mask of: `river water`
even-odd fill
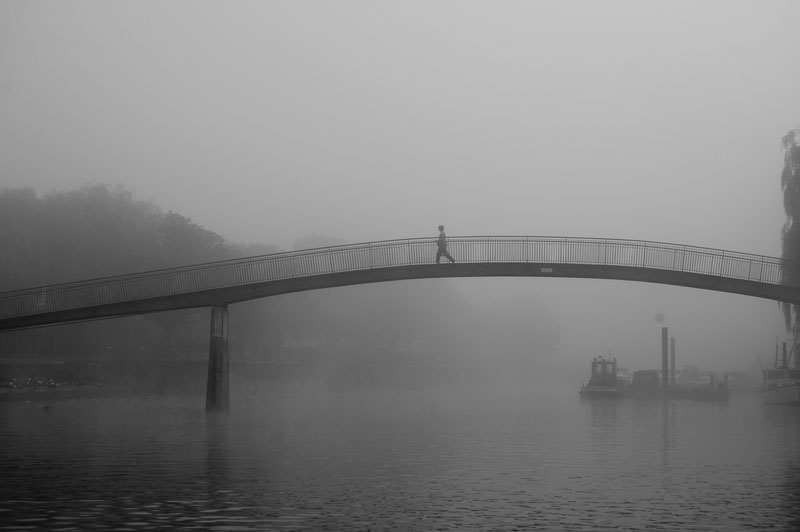
[[[0,530],[350,530],[354,531],[461,530],[800,530],[800,410],[761,405],[757,393],[734,394],[728,404],[683,401],[636,403],[625,401],[582,402],[574,389],[537,389],[460,389],[320,392],[307,390],[255,394],[234,400],[228,417],[205,416],[202,397],[163,399],[84,399],[68,401],[0,402]]]

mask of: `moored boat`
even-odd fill
[[[719,376],[712,372],[707,372],[701,377],[694,379],[682,379],[677,382],[669,382],[664,387],[661,373],[656,369],[634,371],[628,394],[634,399],[687,399],[701,401],[728,401],[730,394],[726,375]]]
[[[789,367],[789,358],[787,355],[786,344],[784,341],[782,357],[778,362],[778,346],[776,345],[775,365],[774,369],[763,369],[762,398],[763,403],[768,404],[800,405],[800,369]]]
[[[589,381],[581,387],[580,396],[584,398],[614,398],[626,396],[628,385],[627,378],[621,367],[618,371],[616,358],[608,359],[601,356],[594,358],[591,362],[591,375]]]
[[[663,395],[663,391],[660,385],[661,380],[658,370],[651,369],[649,370],[640,370],[634,371],[629,391],[633,398],[661,398]]]

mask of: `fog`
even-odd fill
[[[40,195],[96,182],[125,186],[141,198],[178,213],[233,242],[267,244],[290,250],[309,236],[351,242],[436,235],[436,226],[444,224],[449,235],[539,235],[623,238],[679,243],[779,256],[783,211],[779,176],[783,161],[779,138],[800,121],[799,3],[791,1],[753,2],[354,2],[47,2],[6,0],[0,4],[0,187],[33,187]],[[668,326],[677,343],[678,361],[721,370],[746,370],[785,333],[776,302],[727,294],[630,282],[564,279],[460,279],[447,282],[488,325],[499,309],[522,309],[492,337],[496,350],[516,349],[530,324],[546,323],[559,337],[546,349],[573,367],[608,351],[632,367],[660,367],[660,327]],[[465,318],[454,325],[466,331],[473,322]]]

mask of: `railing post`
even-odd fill
[[[228,340],[228,309],[226,305],[212,307],[210,325],[210,341],[206,405],[206,412],[219,411],[227,412],[229,408],[229,363]]]
[[[524,252],[523,255],[523,262],[526,263],[530,263],[530,239],[526,237],[523,237],[522,242]]]

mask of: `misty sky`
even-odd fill
[[[800,1],[613,2],[308,2],[304,1],[236,2],[49,2],[0,0],[0,186],[31,186],[41,193],[96,182],[126,185],[140,199],[151,200],[237,242],[260,242],[291,248],[296,238],[316,233],[350,242],[433,235],[443,222],[451,235],[510,234],[627,238],[675,242],[779,256],[783,215],[779,176],[783,161],[780,136],[800,124]],[[661,287],[578,282],[568,286],[590,286],[602,297],[631,293],[623,308],[655,325],[651,316],[663,306],[700,308],[759,325],[751,334],[754,346],[775,335],[760,319],[780,322],[774,302]],[[555,283],[540,286],[559,308],[574,308],[580,290]],[[631,320],[622,317],[595,326],[618,334]],[[575,326],[610,313],[593,306]],[[727,335],[722,316],[713,334]]]

